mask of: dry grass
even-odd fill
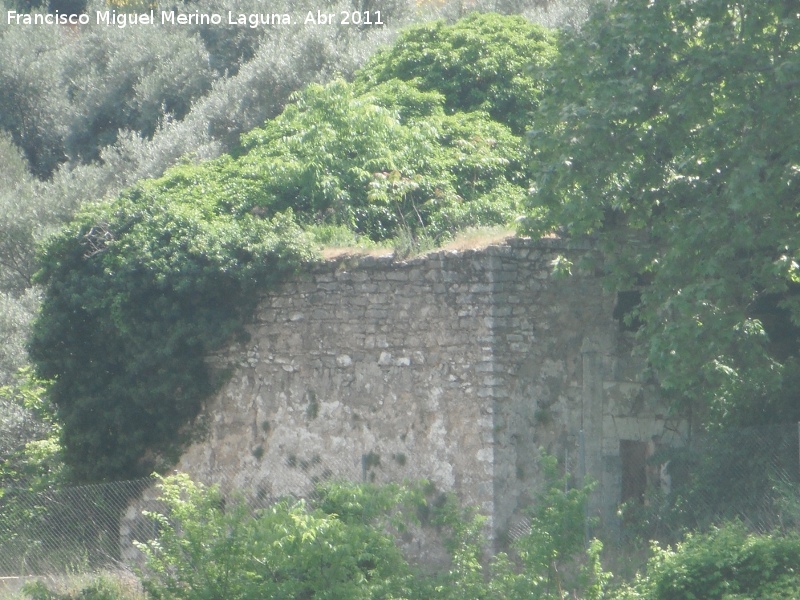
[[[145,600],[145,595],[141,588],[139,580],[129,571],[121,570],[117,571],[105,571],[92,574],[75,574],[17,577],[0,577],[0,600],[29,600],[30,596],[22,591],[26,584],[32,585],[40,581],[47,589],[57,594],[61,597],[82,598],[81,591],[101,580],[104,584],[104,588],[110,591],[114,597],[120,600]]]
[[[393,255],[393,249],[385,247],[324,247],[320,253],[323,260],[334,260],[349,257],[374,256],[378,257],[383,256],[389,256]]]
[[[499,226],[493,227],[481,227],[467,229],[458,233],[455,238],[439,247],[435,247],[418,252],[412,252],[410,256],[426,254],[442,250],[459,251],[484,248],[491,245],[501,244],[517,235],[513,227]],[[359,245],[343,246],[324,246],[320,253],[323,260],[339,260],[351,257],[357,258],[367,256],[380,257],[397,256],[397,250],[387,246],[363,246]]]
[[[488,246],[502,244],[508,240],[516,236],[515,228],[509,227],[495,226],[497,227],[484,227],[467,229],[458,233],[453,240],[443,245],[440,249],[447,250],[459,251],[486,248]]]

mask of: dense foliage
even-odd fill
[[[52,176],[57,169],[68,171],[83,163],[105,164],[103,152],[127,137],[131,132],[156,152],[168,139],[183,147],[181,153],[195,150],[212,139],[228,145],[236,142],[240,133],[277,114],[291,92],[316,79],[330,79],[335,72],[348,76],[378,43],[385,41],[413,16],[412,5],[400,0],[386,3],[381,9],[388,26],[380,28],[317,27],[253,28],[219,25],[130,27],[82,26],[77,32],[63,27],[24,27],[0,21],[0,127],[9,133],[28,158],[31,170],[42,179]],[[225,14],[227,10],[258,13],[264,6],[255,0],[241,0],[233,4],[218,0],[200,0],[192,3],[192,12]],[[290,12],[324,8],[318,3],[272,2],[269,11]],[[353,9],[350,2],[325,2],[330,11]],[[99,0],[88,5],[89,14],[110,8]],[[191,117],[185,127],[168,127],[184,120]],[[155,136],[163,138],[156,144],[149,144]],[[194,130],[201,124],[205,131]]]
[[[615,600],[681,600],[689,598],[701,598],[709,600],[743,600],[761,598],[778,600],[796,598],[800,592],[800,579],[796,569],[800,555],[800,538],[796,535],[751,535],[740,523],[733,523],[705,534],[690,535],[673,549],[654,546],[652,556],[648,563],[646,576],[641,576],[630,586],[626,586],[614,595]]]
[[[703,534],[692,534],[672,548],[653,544],[646,570],[615,588],[599,563],[600,544],[594,540],[584,551],[585,512],[590,485],[570,490],[556,473],[555,460],[545,459],[548,482],[531,514],[531,532],[516,539],[509,553],[486,558],[485,520],[450,497],[437,496],[429,485],[383,486],[329,482],[321,484],[312,500],[282,501],[255,511],[239,499],[223,496],[217,488],[200,485],[181,474],[160,479],[162,507],[146,514],[154,523],[155,538],[136,544],[146,558],[139,574],[147,597],[162,600],[244,599],[270,597],[287,598],[449,600],[509,599],[564,600],[569,597],[588,600],[683,600],[690,598],[733,600],[797,598],[800,588],[796,567],[800,554],[798,535],[752,534],[740,523],[732,523]],[[25,594],[34,600],[118,599],[142,596],[102,577],[75,593],[53,592],[42,582],[26,585]],[[410,563],[398,546],[400,538],[431,533],[443,538],[448,561],[439,566]],[[427,514],[425,525],[416,517]]]
[[[47,295],[31,341],[31,352],[40,374],[54,379],[49,393],[63,427],[64,456],[80,480],[147,473],[153,466],[153,458],[142,461],[147,451],[161,453],[180,439],[180,428],[195,416],[212,385],[203,358],[233,333],[255,300],[255,290],[271,277],[307,258],[302,235],[289,215],[269,220],[220,214],[219,196],[164,202],[155,184],[144,184],[124,194],[112,203],[95,206],[81,213],[72,226],[53,239],[43,257],[41,277],[47,286]]]
[[[45,287],[45,300],[29,347],[41,376],[54,381],[50,394],[62,423],[65,456],[78,478],[95,479],[142,474],[181,436],[175,436],[196,414],[212,387],[203,357],[224,342],[241,324],[267,281],[310,258],[300,225],[331,224],[378,241],[402,235],[440,240],[466,225],[509,223],[519,214],[526,182],[521,139],[481,111],[445,114],[446,97],[434,90],[422,91],[417,84],[391,80],[358,93],[353,85],[338,81],[326,86],[312,85],[298,95],[280,116],[245,135],[237,152],[203,164],[176,166],[159,179],[136,186],[115,199],[86,209],[45,248],[39,280]],[[456,68],[451,78],[466,77]]]
[[[49,177],[62,162],[80,163],[97,159],[102,148],[114,143],[120,130],[130,129],[150,138],[166,117],[181,119],[186,115],[193,101],[208,91],[217,74],[208,67],[209,55],[199,38],[187,35],[181,28],[135,28],[129,31],[111,27],[92,27],[80,36],[73,36],[57,27],[20,27],[5,25],[0,36],[0,56],[14,56],[14,60],[4,60],[0,68],[0,127],[11,133],[16,143],[23,149],[35,175]]]
[[[59,442],[60,428],[51,404],[46,399],[44,383],[35,379],[29,369],[22,369],[14,383],[0,386],[0,398],[7,408],[0,426],[0,456],[4,457],[0,465],[0,506],[6,509],[5,504],[16,491],[41,491],[62,483],[68,479],[65,470]]]
[[[598,10],[581,31],[563,35],[558,56],[550,69],[531,140],[536,152],[533,204],[550,208],[547,222],[530,219],[528,231],[555,230],[571,236],[590,235],[604,248],[612,288],[641,290],[641,303],[632,316],[644,323],[640,335],[660,384],[705,423],[739,424],[799,418],[796,386],[787,385],[797,355],[800,312],[797,215],[800,210],[800,125],[797,121],[800,27],[796,3],[775,0],[746,5],[725,1],[700,2],[620,0],[610,8]]]
[[[519,211],[525,190],[521,142],[505,127],[487,118],[484,113],[462,113],[445,117],[440,93],[424,92],[406,83],[392,81],[357,97],[350,86],[340,82],[323,87],[310,86],[280,117],[243,137],[245,154],[235,162],[241,180],[248,181],[255,189],[242,195],[240,210],[256,206],[269,212],[291,208],[307,222],[339,223],[375,240],[396,237],[400,228],[440,236],[472,224],[507,224]]]
[[[527,514],[531,530],[511,541],[509,552],[496,554],[487,568],[480,568],[480,556],[475,552],[480,546],[480,536],[475,526],[481,523],[480,519],[469,519],[445,510],[440,520],[452,528],[453,535],[449,545],[456,565],[461,568],[451,570],[445,587],[448,591],[444,598],[455,600],[460,598],[524,600],[531,598],[546,600],[561,600],[571,597],[578,597],[584,600],[601,600],[607,590],[612,575],[604,571],[600,561],[603,544],[597,539],[588,540],[588,531],[593,521],[588,517],[588,503],[593,484],[586,482],[577,488],[569,483],[570,475],[561,473],[556,457],[543,455],[541,459],[542,483]]]
[[[253,515],[245,504],[225,502],[218,490],[193,483],[184,476],[175,476],[161,481],[162,497],[167,509],[164,513],[150,513],[160,532],[156,539],[139,545],[147,560],[143,583],[149,596],[158,600],[198,600],[205,598],[247,599],[256,597],[353,599],[404,598],[417,597],[412,588],[416,586],[411,569],[392,537],[380,526],[387,521],[387,513],[403,503],[411,505],[418,493],[395,486],[383,488],[331,485],[321,489],[320,508],[304,502],[279,502]]]
[[[315,500],[277,503],[255,514],[243,504],[224,500],[216,488],[206,488],[181,475],[164,478],[160,484],[166,511],[148,514],[157,523],[158,538],[139,545],[148,560],[143,572],[145,588],[152,597],[163,600],[199,600],[203,598],[323,598],[347,600],[355,598],[396,598],[442,600],[498,598],[555,600],[579,594],[587,600],[601,599],[608,578],[597,563],[598,543],[584,556],[584,518],[589,487],[565,491],[563,480],[551,479],[533,517],[533,531],[516,542],[511,556],[500,554],[491,562],[486,557],[485,520],[460,507],[453,497],[432,499],[430,486],[382,486],[328,482],[318,488]],[[404,532],[436,538],[430,526],[445,537],[449,566],[439,570],[410,564],[396,544]],[[415,515],[429,514],[428,524],[423,526]]]
[[[445,95],[445,109],[450,114],[456,112],[485,111],[496,121],[506,124],[517,134],[523,134],[532,123],[532,114],[539,101],[542,84],[532,71],[532,67],[542,67],[550,62],[555,54],[554,35],[544,28],[533,26],[523,18],[475,13],[450,26],[442,22],[420,25],[408,30],[395,44],[377,53],[357,75],[356,82],[364,86],[396,79],[415,82],[423,91],[434,90]]]

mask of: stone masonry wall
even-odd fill
[[[491,525],[500,536],[515,524],[537,485],[540,448],[557,456],[566,469],[580,478],[585,472],[598,482],[591,510],[611,522],[621,494],[620,440],[630,440],[653,446],[680,443],[681,423],[670,423],[652,388],[638,379],[639,365],[631,356],[631,341],[613,318],[614,297],[603,292],[600,280],[590,273],[554,279],[551,263],[558,253],[577,260],[590,250],[564,247],[560,240],[518,240],[465,252],[441,251],[402,262],[386,257],[347,258],[329,262],[310,273],[297,275],[262,300],[246,337],[210,360],[232,374],[205,410],[207,437],[186,450],[177,469],[256,498],[307,493],[316,479],[333,476],[380,481],[427,478],[440,490],[452,490],[491,518]]]

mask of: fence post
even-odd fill
[[[582,428],[579,432],[579,459],[581,478],[580,485],[584,485],[586,481],[586,459],[584,430]],[[588,547],[590,537],[589,522],[589,507],[588,502],[584,508],[584,541],[585,547]]]

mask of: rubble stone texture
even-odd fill
[[[613,317],[615,296],[604,292],[596,273],[577,272],[570,277],[554,277],[552,261],[561,253],[577,263],[591,250],[559,241],[514,239],[478,250],[442,251],[400,262],[388,257],[346,257],[322,264],[311,273],[300,273],[264,298],[245,336],[209,361],[231,376],[205,409],[206,437],[186,450],[177,468],[204,482],[214,482],[254,498],[307,494],[319,478],[334,477],[381,482],[426,478],[442,491],[452,490],[490,517],[493,532],[501,537],[518,525],[522,511],[537,489],[540,452],[554,454],[578,483],[586,473],[597,482],[591,509],[603,522],[612,523],[622,490],[621,440],[640,442],[648,448],[679,444],[683,425],[668,416],[653,387],[640,379],[642,363],[633,356],[633,339]]]

